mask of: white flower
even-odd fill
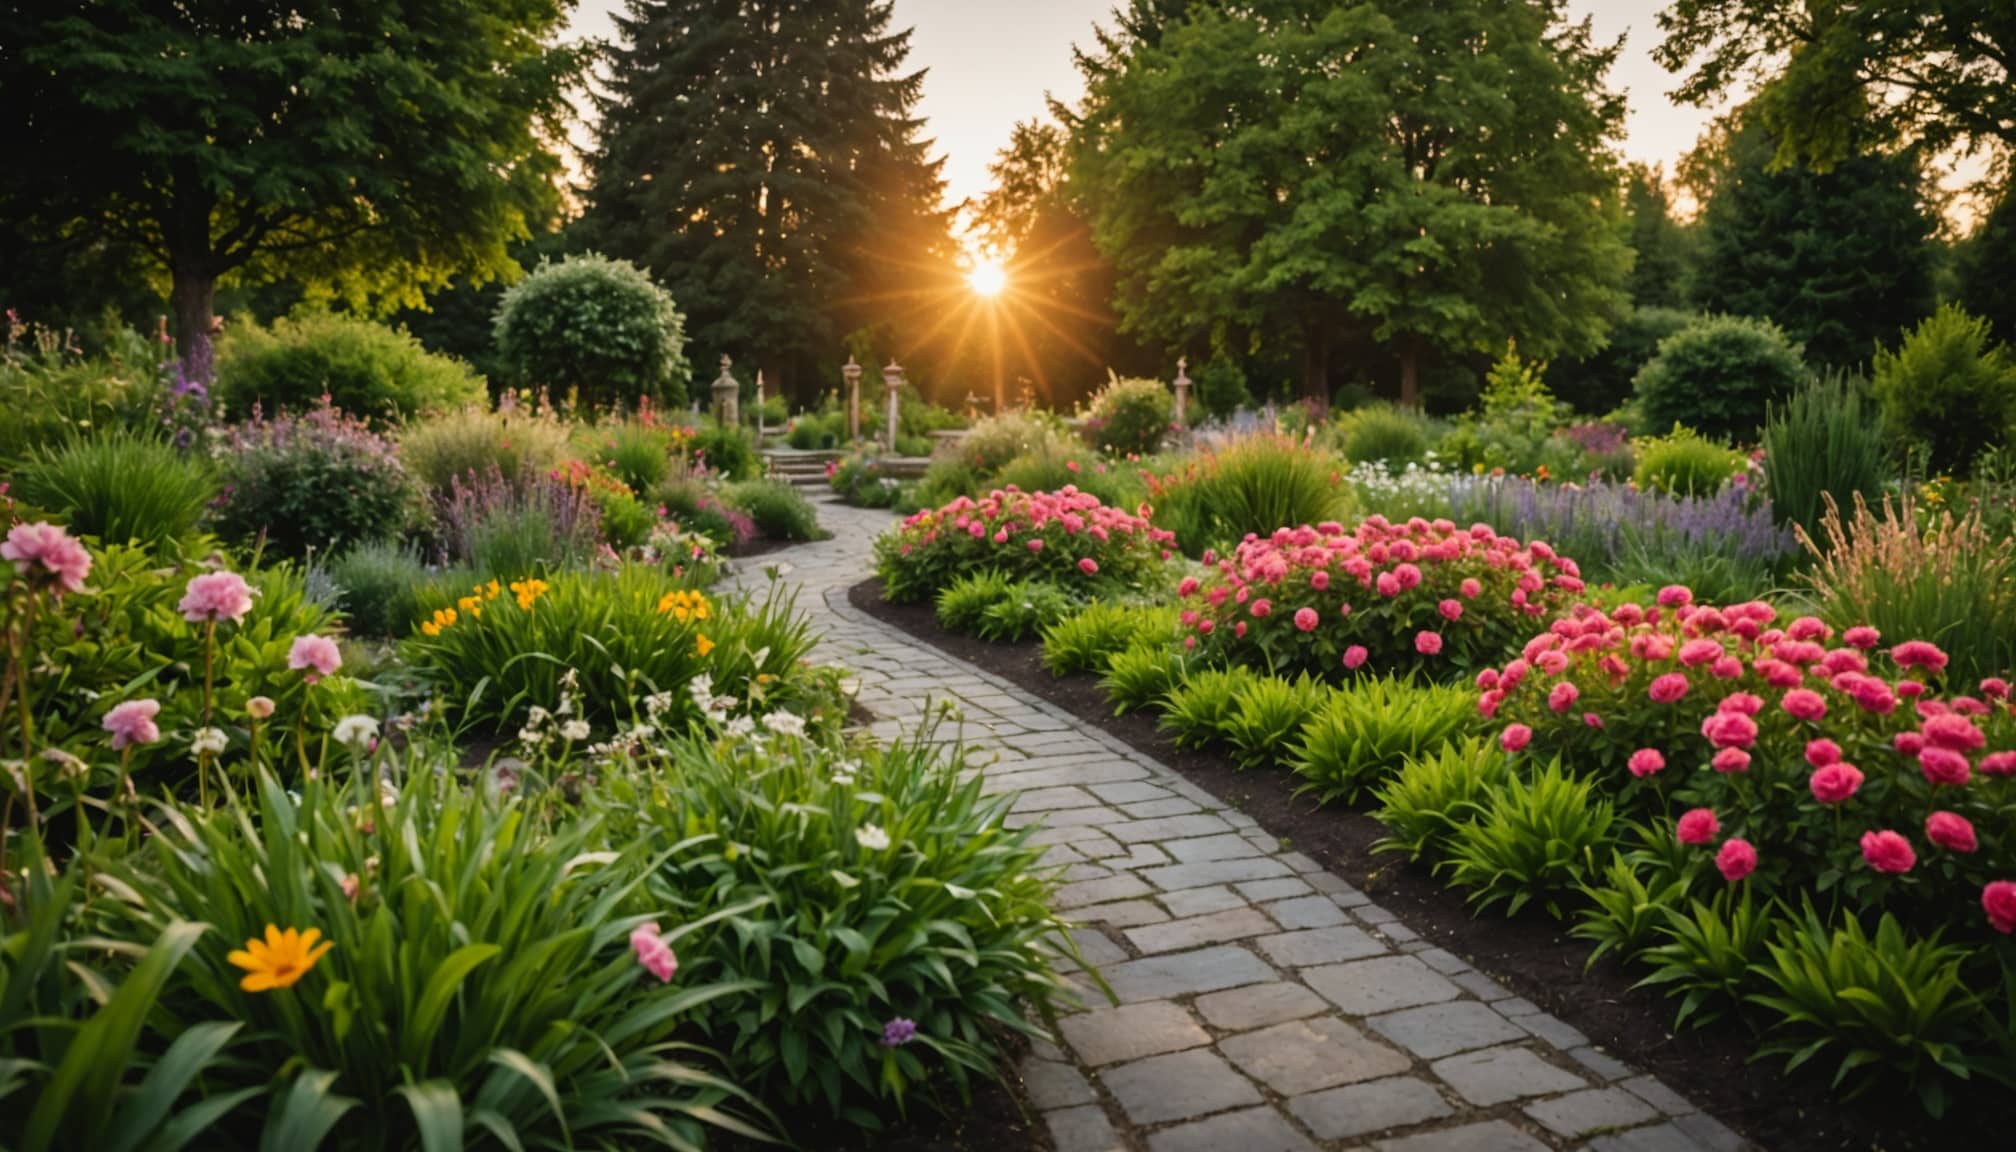
[[[590,726],[586,721],[577,719],[568,721],[561,726],[560,733],[563,739],[570,741],[579,741],[587,739],[590,734]]]
[[[379,782],[379,794],[381,806],[389,808],[396,806],[400,797],[399,789],[393,782],[388,779],[381,778]]]
[[[378,731],[378,722],[373,718],[362,714],[346,716],[340,719],[334,727],[332,735],[338,743],[359,748],[365,747],[376,738]]]
[[[673,697],[672,692],[659,692],[647,696],[644,701],[645,706],[648,717],[654,720],[672,705]]]
[[[88,765],[85,761],[61,748],[51,747],[43,750],[41,755],[44,760],[57,765],[59,774],[64,779],[81,779],[88,771]],[[9,762],[17,765],[21,762]]]
[[[850,786],[854,783],[861,766],[857,761],[843,760],[833,765],[833,783],[840,786]]]
[[[855,829],[854,836],[860,846],[870,851],[878,852],[887,849],[891,842],[886,831],[874,824],[865,824]]]
[[[735,737],[746,737],[754,731],[755,725],[754,719],[745,715],[736,717],[725,724],[724,731],[729,735]]]
[[[228,746],[228,738],[222,730],[214,727],[198,728],[191,736],[191,751],[198,756],[222,754]]]
[[[529,726],[520,730],[518,738],[528,751],[536,750],[547,741],[547,733]]]
[[[551,714],[543,707],[535,705],[530,708],[528,715],[528,728],[535,729],[541,726],[551,718]]]
[[[779,710],[766,715],[762,722],[765,728],[780,735],[791,736],[802,736],[805,731],[805,720],[787,711]]]

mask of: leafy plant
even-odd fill
[[[1152,641],[1136,640],[1133,644],[1111,656],[1098,685],[1113,705],[1115,715],[1156,705],[1183,680],[1186,662],[1182,651],[1174,645]]]
[[[486,476],[452,479],[446,492],[436,499],[436,519],[446,554],[454,562],[483,576],[508,580],[582,567],[597,550],[602,517],[588,488],[559,475],[541,475],[520,484],[511,484],[494,472]]]
[[[1407,756],[1401,769],[1373,792],[1379,805],[1374,814],[1390,832],[1375,847],[1376,852],[1401,851],[1413,861],[1445,853],[1456,826],[1472,819],[1481,804],[1510,777],[1509,765],[1502,751],[1493,742],[1470,736],[1425,747],[1419,754]]]
[[[1175,610],[1165,607],[1152,607],[1117,601],[1094,601],[1041,628],[1044,662],[1053,675],[1061,677],[1075,673],[1104,673],[1111,659],[1139,641],[1171,640],[1176,634]]]
[[[986,569],[963,576],[939,591],[935,599],[936,617],[940,626],[950,631],[970,634],[977,630],[987,610],[1008,596],[1014,583],[1008,576],[996,570]]]
[[[1269,535],[1279,528],[1344,519],[1351,510],[1351,490],[1338,483],[1336,462],[1326,453],[1304,441],[1282,436],[1248,435],[1202,451],[1174,465],[1149,466],[1145,473],[1156,526],[1170,531],[1185,553],[1195,557],[1212,548],[1229,549],[1249,534]]]
[[[459,593],[477,580],[473,572],[431,573],[415,547],[389,542],[370,542],[350,548],[328,565],[329,576],[341,591],[340,602],[347,625],[357,634],[376,637],[400,637],[409,633],[430,610],[452,600],[455,596],[437,591],[437,586]]]
[[[1292,679],[1275,676],[1259,676],[1242,686],[1236,694],[1234,708],[1223,724],[1222,733],[1240,769],[1267,766],[1282,762],[1287,748],[1333,690],[1322,682],[1304,674]]]
[[[625,261],[588,253],[541,265],[505,293],[493,322],[499,354],[517,379],[528,385],[576,395],[584,406],[658,400],[683,408],[692,369],[685,355],[684,319],[669,294],[644,271]]]
[[[1785,401],[1807,382],[1810,375],[1797,347],[1770,321],[1746,316],[1706,317],[1660,342],[1657,355],[1639,371],[1633,385],[1646,425],[1657,429],[1683,425],[1712,438],[1741,442],[1752,440],[1762,427],[1770,404]]]
[[[1682,999],[1675,1027],[1693,1019],[1699,1027],[1712,1022],[1741,1004],[1757,982],[1751,967],[1764,956],[1774,925],[1767,909],[1758,907],[1748,886],[1723,888],[1708,904],[1694,899],[1685,907],[1661,906],[1664,922],[1655,931],[1663,942],[1646,949],[1641,956],[1654,969],[1638,986],[1665,986],[1669,995]]]
[[[1160,727],[1172,731],[1179,746],[1201,746],[1226,737],[1242,692],[1260,677],[1252,670],[1241,666],[1228,669],[1205,668],[1191,671],[1186,678],[1168,690]]]
[[[432,492],[445,492],[456,479],[467,481],[495,474],[511,485],[522,485],[558,465],[567,449],[568,427],[549,411],[507,403],[494,411],[478,406],[458,408],[403,426],[399,436],[399,453],[408,470]]]
[[[1435,755],[1442,746],[1463,737],[1476,723],[1475,694],[1463,687],[1420,684],[1384,677],[1362,679],[1333,694],[1310,716],[1292,747],[1290,764],[1305,781],[1302,789],[1315,792],[1324,803],[1340,799],[1354,803],[1360,795],[1376,789],[1414,760]]]
[[[1622,959],[1631,959],[1651,944],[1659,927],[1666,923],[1665,910],[1682,904],[1686,900],[1689,886],[1685,876],[1645,866],[1630,853],[1615,853],[1602,873],[1582,885],[1582,893],[1590,903],[1579,912],[1571,934],[1596,944],[1587,960],[1589,967],[1613,950]]]
[[[983,610],[974,632],[980,639],[993,643],[1015,643],[1035,634],[1045,623],[1056,619],[1072,609],[1077,602],[1069,591],[1047,580],[1031,578],[1019,581],[1007,587],[1003,595]]]
[[[386,421],[463,407],[484,399],[484,381],[460,361],[430,352],[408,333],[350,314],[320,312],[277,320],[269,329],[243,319],[231,325],[219,345],[215,393],[230,413],[243,418],[258,405],[266,416],[307,413],[325,404],[364,419]]]
[[[1634,444],[1637,461],[1633,477],[1638,486],[1671,495],[1708,497],[1716,494],[1744,469],[1743,455],[1677,424],[1667,436],[1642,438]]]
[[[1562,894],[1573,890],[1594,871],[1607,865],[1614,815],[1610,801],[1599,799],[1589,782],[1568,775],[1556,760],[1524,780],[1515,776],[1480,805],[1479,819],[1455,826],[1445,866],[1453,884],[1475,889],[1470,899],[1482,909],[1504,900],[1507,915],[1515,915],[1530,901],[1536,901],[1558,920],[1563,914]]]
[[[2006,442],[2016,421],[2016,358],[2005,345],[1996,344],[1987,323],[1949,302],[1910,333],[1897,350],[1878,349],[1873,366],[1873,388],[1882,408],[1885,431],[1895,442],[1924,449],[1935,472],[1964,475],[1983,451]]]
[[[1867,386],[1857,377],[1832,374],[1797,391],[1785,404],[1770,407],[1764,433],[1766,489],[1775,518],[1782,524],[1794,524],[1809,532],[1819,531],[1827,503],[1852,508],[1857,500],[1878,501],[1890,475],[1884,459],[1884,436],[1869,402]]]
[[[390,441],[326,404],[299,415],[258,420],[235,427],[218,457],[224,488],[215,513],[220,532],[229,539],[247,541],[263,538],[269,548],[285,556],[304,556],[313,551],[338,551],[353,543],[390,538],[399,534],[418,507],[418,495]]]
[[[595,461],[635,492],[648,492],[667,478],[672,468],[671,456],[676,447],[683,447],[687,438],[684,429],[669,429],[640,421],[627,419],[605,422],[588,433],[588,448]]]
[[[978,501],[962,497],[939,509],[921,511],[875,541],[875,562],[885,598],[897,603],[920,601],[969,571],[992,568],[1016,577],[1043,579],[1070,589],[1080,598],[1147,586],[1159,573],[1170,538],[1142,517],[1103,504],[1096,496],[1068,488],[1053,494],[1001,489]]]
[[[1162,382],[1152,379],[1124,378],[1109,375],[1109,382],[1094,395],[1089,405],[1084,430],[1085,436],[1098,451],[1113,456],[1150,455],[1159,449],[1170,428],[1174,409],[1173,398]]]
[[[120,430],[78,437],[58,446],[38,450],[12,474],[13,497],[65,520],[73,534],[95,537],[107,544],[135,544],[152,547],[193,535],[218,485],[209,468],[162,441]]]
[[[759,479],[730,486],[723,491],[723,501],[747,515],[763,535],[769,539],[801,542],[819,539],[825,535],[819,524],[816,510],[809,500],[787,481],[776,479]]]
[[[1381,463],[1394,470],[1423,461],[1440,438],[1442,429],[1417,410],[1380,403],[1355,409],[1338,416],[1325,436],[1346,460],[1354,464]]]
[[[710,417],[701,421],[691,434],[690,451],[695,462],[720,479],[731,482],[756,479],[763,469],[752,429],[722,425]]]

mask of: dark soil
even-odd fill
[[[1676,1005],[1657,990],[1632,987],[1643,974],[1607,959],[1585,969],[1590,946],[1567,935],[1564,925],[1532,910],[1508,920],[1493,912],[1475,918],[1460,892],[1441,885],[1425,867],[1370,850],[1385,830],[1371,815],[1294,796],[1298,779],[1286,772],[1238,772],[1217,752],[1180,749],[1157,727],[1154,715],[1138,712],[1115,718],[1091,675],[1053,678],[1042,664],[1039,644],[994,645],[940,628],[930,605],[892,605],[881,600],[879,580],[850,588],[850,603],[871,616],[1007,680],[1159,760],[1373,897],[1423,937],[1459,956],[1579,1030],[1606,1051],[1654,1075],[1770,1152],[1832,1152],[1965,1146],[2010,1148],[2008,1094],[1986,1089],[1934,1121],[1904,1094],[1840,1105],[1829,1085],[1833,1064],[1822,1057],[1828,1075],[1808,1070],[1785,1075],[1776,1059],[1749,1062],[1757,1040],[1738,1022],[1672,1032]]]

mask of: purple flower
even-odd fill
[[[915,1036],[917,1029],[915,1022],[907,1018],[895,1017],[884,1025],[880,1042],[883,1046],[892,1048],[901,1046],[911,1041]]]

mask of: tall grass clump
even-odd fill
[[[1819,529],[1827,502],[1852,507],[1858,499],[1871,502],[1881,497],[1888,474],[1884,456],[1884,437],[1865,386],[1859,377],[1831,374],[1797,391],[1785,404],[1771,406],[1763,435],[1767,491],[1775,518],[1782,524],[1794,524],[1810,532]]]
[[[120,430],[107,434],[75,439],[56,448],[39,451],[13,473],[14,494],[20,501],[66,520],[73,534],[93,536],[108,544],[139,543],[150,547],[193,534],[217,486],[208,467],[164,442]]]
[[[508,404],[494,411],[474,406],[459,408],[406,426],[399,437],[399,451],[406,468],[432,491],[445,492],[455,478],[484,477],[494,472],[509,483],[518,484],[557,465],[566,453],[569,427],[549,412]]]
[[[1439,439],[1442,430],[1433,420],[1416,410],[1387,404],[1372,404],[1341,414],[1326,432],[1326,441],[1352,464],[1383,463],[1394,470],[1423,461]]]
[[[760,479],[730,486],[722,493],[726,503],[746,514],[764,536],[774,540],[808,541],[822,538],[825,534],[819,526],[816,510],[809,500],[786,480]]]
[[[1847,517],[1829,500],[1817,537],[1800,532],[1815,561],[1806,576],[1819,603],[1819,615],[1839,629],[1865,623],[1895,641],[1910,639],[1930,641],[1946,651],[1950,661],[1944,675],[1953,683],[1966,684],[2016,668],[2016,541],[1995,537],[1985,529],[1978,509],[1958,517],[1947,511],[1924,523],[1911,505],[1884,502],[1880,516],[1859,498]]]
[[[437,573],[429,570],[416,546],[388,541],[377,541],[356,545],[328,564],[328,576],[339,590],[339,603],[347,626],[354,634],[376,637],[396,637],[406,635],[432,608],[451,601],[476,580],[472,572]]]
[[[1349,519],[1352,507],[1351,490],[1341,482],[1335,459],[1306,440],[1265,434],[1242,437],[1201,452],[1178,467],[1145,471],[1155,526],[1173,532],[1185,553],[1198,557],[1206,548],[1228,549],[1249,534],[1269,534],[1278,528]]]
[[[437,525],[449,559],[486,577],[511,578],[584,566],[598,547],[600,514],[588,489],[542,474],[521,485],[513,485],[494,470],[487,477],[451,478],[447,493],[436,500]]]
[[[1726,486],[1744,466],[1743,454],[1677,424],[1667,436],[1641,438],[1635,445],[1636,463],[1632,477],[1639,487],[1677,496],[1712,496]]]

